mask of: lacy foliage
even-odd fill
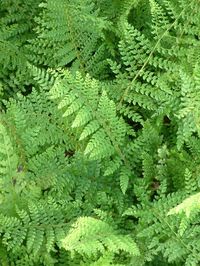
[[[200,262],[200,228],[199,224],[200,204],[200,92],[200,2],[196,0],[134,0],[113,1],[77,0],[36,0],[32,1],[18,0],[2,0],[0,8],[0,37],[0,104],[1,108],[0,117],[0,265],[67,266],[83,265],[100,266],[115,265],[158,266],[198,266]]]

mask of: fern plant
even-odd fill
[[[54,68],[58,67],[71,66],[72,71],[80,70],[83,74],[88,73],[99,77],[107,66],[105,54],[107,54],[106,49],[106,44],[104,41],[104,31],[108,28],[109,24],[105,17],[100,17],[98,13],[99,13],[92,0],[84,1],[65,1],[61,0],[57,1],[48,1],[40,4],[40,9],[42,7],[41,16],[36,18],[37,25],[36,30],[37,38],[32,40],[29,48],[32,52],[30,58],[34,63],[46,65]]]
[[[196,266],[200,265],[199,246],[199,204],[200,182],[199,91],[200,83],[199,72],[200,58],[199,54],[200,4],[198,0],[148,0],[98,1],[94,0],[22,1],[1,1],[0,9],[1,40],[0,45],[1,68],[0,73],[0,265],[67,266],[79,265],[102,266],[110,265],[179,266]]]
[[[86,157],[77,142],[77,137],[72,130],[65,130],[70,128],[70,122],[62,117],[62,111],[58,111],[56,103],[50,100],[50,95],[48,91],[39,92],[35,90],[28,96],[18,95],[17,99],[6,102],[7,111],[1,114],[1,199],[1,216],[0,220],[1,230],[2,263],[21,265],[25,264],[32,265],[55,265],[60,262],[64,252],[58,253],[57,249],[62,247],[62,241],[66,236],[72,222],[82,215],[89,215],[94,216],[94,208],[100,208],[106,212],[116,206],[112,216],[120,216],[124,202],[118,183],[114,185],[111,179],[112,189],[105,191],[106,177],[99,179],[103,171],[103,164],[98,159],[92,160]],[[72,264],[78,258],[70,259],[66,263]],[[113,196],[113,189],[117,192]],[[135,246],[137,255],[139,252]]]
[[[112,258],[112,254],[119,253],[120,250],[124,251],[133,256],[139,256],[139,251],[131,238],[127,236],[123,236],[117,235],[109,225],[102,221],[93,218],[87,217],[80,217],[74,226],[69,232],[66,238],[64,239],[62,244],[65,249],[72,252],[76,252],[82,255],[87,258],[86,256],[94,258],[100,253],[108,255]]]
[[[15,92],[22,91],[25,93],[29,91],[32,83],[31,75],[29,73],[27,66],[27,53],[25,45],[27,44],[28,40],[34,38],[34,34],[33,30],[34,24],[34,18],[36,14],[38,14],[39,9],[38,8],[39,0],[33,1],[29,1],[19,0],[15,1],[11,0],[7,1],[1,0],[0,11],[1,16],[0,23],[0,39],[1,37],[0,46],[0,56],[1,66],[0,64],[1,72],[0,70],[1,98],[7,98],[11,96],[15,97]]]

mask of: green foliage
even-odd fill
[[[28,40],[34,38],[33,28],[35,24],[34,21],[34,17],[38,12],[38,8],[39,0],[32,0],[28,1],[24,0],[1,0],[0,7],[0,16],[1,14],[0,23],[0,70],[1,98],[3,95],[6,99],[8,96],[12,96],[19,90],[24,92],[28,91],[29,87],[33,83],[27,67],[27,52],[25,46],[27,44]]]
[[[65,72],[64,77],[60,80],[58,79],[55,83],[51,91],[52,96],[51,99],[59,99],[59,103],[58,108],[63,110],[63,117],[69,118],[69,120],[73,121],[71,125],[80,142],[80,151],[83,151],[88,158],[92,160],[100,160],[106,158],[114,157],[117,164],[116,167],[113,162],[106,174],[112,174],[112,170],[111,167],[117,170],[117,166],[121,164],[117,159],[117,155],[122,161],[126,160],[122,150],[126,132],[126,127],[123,119],[117,117],[115,103],[109,99],[106,92],[96,80],[91,79],[88,75],[84,78],[78,74],[74,77],[70,72]]]
[[[34,53],[29,57],[34,63],[46,65],[51,67],[68,66],[74,71],[80,70],[83,73],[89,73],[95,76],[99,76],[100,73],[103,72],[106,65],[105,57],[106,51],[106,44],[104,41],[103,43],[104,35],[103,31],[107,28],[109,24],[104,18],[99,16],[99,13],[92,0],[80,1],[82,0],[70,1],[59,0],[57,1],[48,1],[40,4],[40,8],[42,8],[41,15],[36,19],[37,25],[36,30],[37,38],[33,39],[29,48]]]
[[[133,256],[139,256],[139,251],[137,247],[133,241],[129,236],[119,235],[106,223],[97,219],[89,217],[80,217],[69,232],[67,236],[63,241],[62,246],[67,250],[71,251],[72,255],[75,251],[76,252],[87,258],[88,257],[96,258],[99,254],[104,254],[108,253],[109,255],[117,253],[121,250]]]
[[[101,0],[74,0],[33,0],[2,0],[0,7],[0,62],[0,258],[0,265],[67,266],[83,265],[88,266],[126,265],[145,266],[165,265],[178,266],[198,266],[200,262],[199,196],[200,192],[200,93],[200,42],[200,2],[196,0],[134,0]]]
[[[181,235],[184,233],[188,225],[188,222],[193,219],[195,220],[196,217],[199,212],[200,206],[200,193],[196,193],[198,194],[193,195],[186,199],[180,204],[172,209],[168,212],[168,215],[179,214],[185,212],[185,216],[183,217],[180,225],[180,229],[179,231]]]

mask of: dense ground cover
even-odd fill
[[[47,0],[0,0],[0,198],[0,265],[69,266],[77,265],[96,266],[118,265],[149,266],[196,266],[200,265],[200,92],[200,0]]]

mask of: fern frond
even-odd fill
[[[109,26],[105,19],[100,17],[92,1],[88,0],[84,2],[79,0],[73,1],[66,1],[61,0],[57,1],[46,1],[39,6],[43,9],[41,17],[37,19],[38,26],[37,26],[36,31],[38,38],[32,41],[30,47],[35,53],[35,55],[31,56],[34,63],[42,63],[51,67],[70,65],[74,72],[78,70],[84,73],[90,73],[96,75],[100,74],[100,71],[104,71],[106,63],[104,56],[104,53],[106,53],[104,44],[102,42],[103,34],[103,30]]]
[[[122,149],[126,132],[126,127],[124,121],[120,118],[118,118],[115,105],[113,101],[109,99],[105,91],[102,92],[98,82],[92,79],[88,76],[84,80],[80,74],[78,74],[74,78],[70,72],[66,72],[65,78],[62,80],[58,80],[51,91],[51,99],[60,99],[59,109],[60,108],[64,109],[63,116],[68,117],[69,116],[73,118],[72,128],[77,128],[80,142],[84,140],[86,144],[82,146],[82,150],[90,159],[95,160],[101,159],[112,156],[116,154],[120,157],[121,160],[125,161]]]
[[[103,254],[108,251],[114,254],[120,251],[124,251],[134,256],[139,256],[139,251],[135,243],[130,237],[126,236],[121,236],[114,231],[108,224],[102,221],[89,217],[80,217],[77,221],[72,227],[67,236],[63,241],[62,244],[65,249],[68,250],[80,253],[82,255],[93,256],[97,257],[99,252]]]

